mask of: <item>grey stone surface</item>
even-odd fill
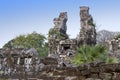
[[[81,7],[80,8],[80,16],[81,20],[80,18],[81,26],[80,24],[81,28],[79,35],[77,37],[78,42],[77,40],[77,42],[79,46],[84,45],[95,45],[96,43],[96,33],[95,24],[94,24],[92,16],[89,14],[89,7],[83,6]]]
[[[67,23],[67,12],[61,12],[58,18],[54,18],[53,23],[54,21],[55,27],[55,28],[59,30],[61,32],[65,34],[67,30],[66,21]]]

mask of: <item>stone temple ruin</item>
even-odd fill
[[[53,21],[55,25],[53,29],[52,27],[49,32],[48,40],[49,46],[49,53],[48,57],[41,59],[38,57],[38,53],[37,52],[34,48],[28,49],[0,49],[0,80],[120,80],[120,64],[107,64],[103,62],[92,62],[87,64],[83,64],[79,66],[78,67],[71,64],[71,60],[76,53],[77,46],[78,47],[83,46],[87,44],[87,45],[94,46],[96,43],[96,32],[92,17],[89,13],[89,8],[85,6],[81,7],[80,8],[80,16],[81,28],[78,36],[74,39],[69,39],[69,38],[66,32],[67,30],[67,24],[66,26],[67,18],[67,13],[65,12],[60,13],[59,17],[54,19]]]
[[[61,62],[61,59],[63,63],[68,65],[69,64],[70,64],[72,58],[76,53],[76,49],[78,46],[87,45],[91,45],[91,46],[96,44],[96,34],[95,25],[94,25],[92,16],[89,13],[89,7],[83,6],[84,7],[80,7],[80,17],[81,29],[79,35],[76,39],[69,39],[67,34],[66,32],[67,28],[66,23],[68,18],[67,17],[67,12],[64,12],[60,13],[59,17],[54,19],[53,21],[55,25],[54,28],[50,29],[48,38],[50,51],[49,53],[49,57],[58,57],[58,60],[59,58]]]

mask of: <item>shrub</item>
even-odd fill
[[[114,58],[108,56],[108,52],[106,48],[106,47],[100,45],[92,46],[84,45],[86,46],[84,46],[77,48],[77,53],[73,59],[73,61],[72,59],[73,64],[79,65],[85,63],[93,62],[96,61],[100,61],[108,63],[115,63],[118,61],[116,60],[118,59]]]

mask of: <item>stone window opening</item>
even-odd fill
[[[69,48],[70,50],[70,45],[64,45],[63,48],[66,52]]]

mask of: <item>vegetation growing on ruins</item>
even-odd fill
[[[116,39],[120,38],[120,34],[119,34],[114,38]]]
[[[108,63],[117,63],[117,58],[111,57],[108,55],[108,53],[107,49],[103,46],[100,45],[92,46],[93,47],[87,45],[77,48],[77,52],[78,54],[77,53],[73,60],[73,63],[77,65],[79,65],[83,63],[87,63],[96,61],[100,61]]]
[[[7,48],[27,48],[25,49],[34,48],[38,51],[40,57],[46,57],[48,53],[48,43],[45,42],[46,39],[44,35],[36,33],[37,32],[33,32],[33,33],[25,35],[20,35],[14,39],[13,39],[7,43],[2,47]]]
[[[62,33],[55,29],[51,28],[48,34],[50,36],[51,35],[57,37],[57,39],[65,39],[65,37]]]
[[[52,28],[51,28],[49,32],[49,36],[50,35],[58,34],[58,31]]]
[[[95,27],[95,22],[94,24],[93,19],[92,17],[89,21],[88,19],[88,24]]]

